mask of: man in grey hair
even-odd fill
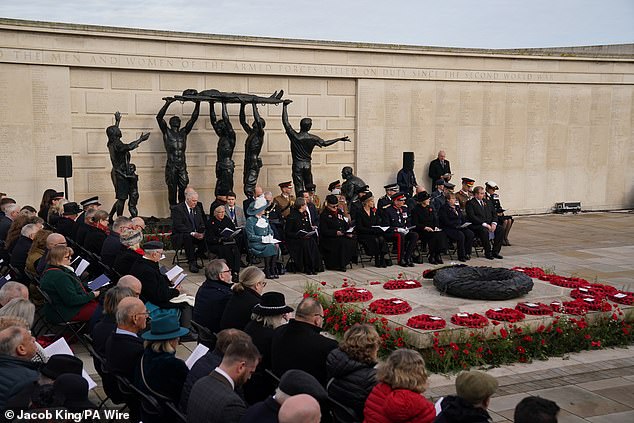
[[[30,384],[38,380],[38,373],[37,369],[40,363],[30,362],[36,353],[36,349],[35,340],[27,329],[16,326],[12,326],[0,331],[0,381],[0,410],[4,409],[7,400],[17,393],[28,384]]]
[[[10,301],[15,298],[20,298],[29,299],[29,292],[27,287],[23,284],[18,282],[12,281],[7,281],[0,289],[0,307],[2,307]]]
[[[130,218],[123,216],[119,216],[113,222],[112,229],[102,245],[100,256],[104,264],[113,267],[116,256],[122,252],[125,248],[120,241],[120,233],[132,226],[132,222]]]
[[[206,266],[205,271],[206,279],[196,293],[195,304],[193,312],[193,320],[198,323],[207,328],[213,333],[218,333],[220,330],[220,323],[225,307],[232,295],[231,287],[232,283],[231,281],[232,275],[231,270],[224,259],[214,259]]]

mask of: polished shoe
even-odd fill
[[[404,260],[400,260],[398,263],[399,266],[404,267],[409,267],[409,266],[408,262]]]
[[[413,261],[411,260],[409,260],[407,264],[408,267],[415,267],[415,265]]]
[[[462,262],[466,262],[466,260],[463,256],[463,258],[461,258],[459,256],[458,261]]]
[[[507,240],[506,240],[502,242],[502,245],[505,246],[511,246],[510,242]]]
[[[485,255],[485,258],[491,260],[495,259],[494,258],[493,255]]]
[[[471,255],[466,255],[465,257],[465,261],[466,259],[467,261],[471,259]]]
[[[497,259],[503,259],[503,256],[497,253],[496,253],[492,255],[494,256],[493,257]]]
[[[199,271],[199,269],[196,263],[190,263],[189,266],[189,271],[192,273],[198,273]]]
[[[384,264],[385,262],[385,267],[389,267],[393,265],[393,264],[392,260],[388,258],[389,259],[385,259]]]
[[[437,254],[436,257],[436,263],[439,264],[444,264],[444,262],[440,254]]]
[[[428,262],[433,265],[438,264],[435,257],[433,255],[429,255],[431,256],[428,256]]]

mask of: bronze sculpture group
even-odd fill
[[[234,190],[234,175],[235,163],[232,159],[236,144],[236,134],[231,123],[227,109],[227,104],[240,104],[239,121],[246,134],[243,180],[243,192],[248,197],[253,197],[262,164],[260,156],[264,141],[264,130],[266,123],[258,111],[258,104],[283,104],[282,122],[291,145],[292,167],[292,177],[296,192],[304,190],[306,186],[313,183],[311,163],[314,146],[326,147],[340,141],[350,141],[347,136],[329,140],[324,140],[309,132],[313,123],[310,118],[302,118],[299,132],[295,131],[289,122],[287,108],[292,100],[282,99],[283,91],[275,92],[269,97],[233,92],[222,92],[214,89],[198,92],[193,89],[187,89],[180,95],[162,98],[166,102],[155,117],[163,136],[163,141],[167,156],[165,168],[165,182],[168,188],[168,201],[171,207],[185,200],[185,189],[189,183],[185,153],[187,145],[187,138],[199,116],[201,102],[209,102],[211,124],[218,138],[215,173],[216,177],[215,195],[223,195]],[[138,147],[141,142],[148,139],[149,133],[141,135],[139,139],[128,144],[122,143],[119,125],[121,116],[118,111],[115,115],[115,124],[107,129],[108,144],[112,165],[112,181],[115,189],[117,201],[113,206],[110,215],[122,215],[125,201],[129,199],[128,205],[131,215],[137,216],[136,205],[138,201],[137,177],[134,165],[130,163],[130,151]],[[181,119],[177,116],[172,116],[167,123],[164,117],[170,105],[177,101],[194,103],[194,109],[188,122],[181,128]],[[252,105],[253,123],[249,124],[246,118],[245,109],[248,103]],[[217,117],[215,107],[216,102],[221,104],[221,117]]]

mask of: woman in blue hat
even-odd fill
[[[279,252],[279,248],[277,244],[271,242],[274,237],[273,231],[268,220],[264,214],[268,204],[265,198],[262,196],[256,198],[250,205],[246,212],[248,216],[245,227],[247,238],[249,251],[254,256],[263,258],[265,265],[264,271],[267,279],[275,279],[279,278],[277,267],[277,259]]]
[[[151,329],[142,335],[145,349],[139,365],[135,373],[135,385],[149,394],[163,400],[179,404],[181,392],[189,370],[184,361],[176,357],[175,354],[180,338],[188,334],[189,330],[180,326],[177,315],[162,315],[152,320]],[[173,422],[178,419],[165,409],[163,415],[159,418],[142,412],[142,421],[147,422]]]

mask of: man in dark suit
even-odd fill
[[[431,180],[433,190],[436,180],[443,179],[448,182],[451,178],[451,173],[450,162],[444,158],[446,157],[445,151],[441,150],[438,153],[437,159],[435,159],[430,162],[428,174]]]
[[[232,272],[224,259],[214,259],[206,266],[205,271],[206,279],[196,293],[195,304],[193,312],[193,320],[203,326],[207,328],[213,333],[218,333],[220,330],[220,322],[226,305],[232,295],[231,286]]]
[[[13,222],[18,216],[20,211],[20,207],[14,203],[7,203],[3,208],[5,215],[0,218],[0,241],[5,241],[9,230]]]
[[[70,202],[63,205],[63,209],[64,208],[62,217],[59,218],[55,227],[56,232],[63,235],[68,238],[72,238],[73,230],[74,225],[75,227],[75,222],[81,210],[79,206],[76,202]]]
[[[242,331],[237,329],[224,329],[218,333],[214,349],[209,351],[195,362],[191,368],[188,374],[181,393],[179,407],[183,412],[187,411],[188,400],[194,385],[198,380],[208,375],[219,366],[229,346],[234,342],[247,342],[251,341],[251,337]]]
[[[183,246],[189,263],[189,270],[193,273],[198,273],[199,269],[196,262],[196,254],[204,255],[205,251],[205,244],[204,240],[205,224],[203,219],[197,207],[198,201],[198,194],[195,192],[190,192],[185,195],[185,202],[173,206],[171,214],[172,222],[172,236],[173,244],[178,247]]]
[[[236,205],[236,194],[233,192],[229,192],[226,197],[227,197],[227,202],[225,205],[225,210],[226,214],[233,222],[236,227],[244,227],[246,223],[246,218],[244,212],[242,208]]]
[[[338,346],[337,341],[323,336],[319,333],[324,322],[323,309],[320,303],[312,297],[307,297],[302,300],[297,308],[295,318],[290,320],[289,324],[278,327],[274,332],[271,352],[272,360],[272,370],[278,377],[283,375],[288,369],[297,369],[302,370],[312,375],[325,387],[327,380],[326,361],[329,353]]]
[[[125,230],[131,228],[132,222],[130,218],[124,216],[120,216],[115,219],[110,232],[104,241],[101,248],[100,256],[104,264],[112,267],[117,256],[126,249],[120,241],[120,234]]]
[[[485,193],[483,186],[478,186],[473,189],[474,197],[466,203],[466,208],[467,220],[473,224],[469,227],[474,233],[480,239],[485,251],[485,257],[491,260],[495,258],[502,259],[503,257],[499,254],[501,249],[503,238],[503,226],[497,224],[497,218],[494,206],[491,202],[484,199]],[[493,235],[493,248],[491,248],[490,239]]]
[[[187,410],[187,422],[196,423],[238,423],[247,410],[245,402],[235,391],[236,387],[243,385],[251,376],[255,370],[260,360],[260,355],[254,344],[250,341],[237,341],[230,344],[226,351],[220,364],[210,375],[200,379],[194,384],[189,398]]]
[[[144,350],[143,340],[137,335],[145,329],[148,315],[146,308],[142,301],[135,297],[125,297],[118,303],[116,315],[117,327],[106,342],[105,356],[106,360],[106,373],[104,373],[104,389],[109,397],[114,401],[125,402],[131,410],[133,416],[140,416],[138,400],[135,396],[125,396],[119,389],[116,379],[112,378],[111,373],[125,377],[129,380],[133,380],[135,370],[138,365]]]

